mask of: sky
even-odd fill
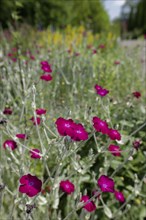
[[[125,2],[127,0],[107,0],[104,2],[105,8],[107,11],[110,17],[110,20],[112,20],[120,16],[121,7]]]

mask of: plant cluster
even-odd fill
[[[3,218],[14,219],[48,219],[53,220],[60,219],[64,220],[89,219],[120,219],[125,220],[132,215],[134,220],[145,217],[145,184],[146,180],[145,171],[145,151],[144,147],[146,142],[145,131],[146,126],[145,117],[145,76],[141,70],[140,60],[136,59],[138,47],[134,48],[134,52],[129,56],[126,49],[121,50],[118,46],[111,45],[107,39],[92,35],[92,45],[88,41],[88,33],[85,37],[82,32],[75,33],[73,28],[70,34],[65,35],[63,42],[63,34],[58,31],[49,36],[47,31],[30,38],[29,47],[14,41],[9,42],[4,38],[1,50],[2,54],[0,66],[1,70],[0,94],[1,104],[1,121],[0,126],[1,130],[0,199],[0,207]],[[41,34],[52,38],[57,37],[53,44],[46,39],[47,44]],[[62,36],[60,45],[58,36]],[[21,42],[25,41],[22,36]],[[80,44],[76,43],[81,39]]]

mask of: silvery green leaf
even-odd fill
[[[112,217],[112,213],[110,209],[105,205],[104,206],[104,213],[105,213],[107,217],[111,219]]]
[[[125,187],[127,188],[127,189],[132,192],[134,191],[134,188],[131,186],[129,185]]]
[[[144,106],[142,104],[140,107],[142,113],[145,114],[146,114],[146,110]]]
[[[83,170],[77,161],[73,160],[72,161],[72,162],[74,169],[80,173],[82,173],[83,175],[84,171]]]
[[[127,144],[125,143],[129,140],[129,136],[125,135],[121,135],[121,140],[120,141],[116,141],[117,143],[122,145]]]
[[[130,122],[125,120],[121,120],[120,123],[121,124],[124,126],[133,127],[133,123]]]
[[[85,220],[89,220],[91,216],[90,212],[89,214],[88,212],[85,216]]]
[[[39,198],[38,204],[40,205],[44,205],[47,204],[47,201],[45,197],[41,196],[37,197]]]
[[[56,188],[53,193],[54,202],[53,203],[53,207],[54,209],[58,209],[59,201],[59,188]]]

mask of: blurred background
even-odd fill
[[[19,25],[26,24],[33,26],[41,31],[42,30],[50,26],[53,32],[57,28],[64,29],[67,25],[76,26],[82,25],[91,30],[95,33],[105,31],[112,31],[121,36],[122,39],[136,39],[146,33],[146,0],[79,0],[31,0],[1,0],[0,13],[0,23],[2,28],[7,28],[10,24],[18,27]]]

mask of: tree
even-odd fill
[[[61,27],[65,26],[69,24],[77,26],[81,24],[91,29],[95,32],[99,32],[104,30],[108,30],[110,25],[109,18],[100,0],[62,0],[33,0],[2,0],[1,8],[0,19],[3,25],[6,26],[7,22],[12,20],[12,14],[14,10],[16,14],[21,16],[21,22],[25,22],[35,26],[42,25],[44,28],[52,24],[55,27]]]
[[[108,15],[103,6],[101,2],[102,1],[97,0],[91,1],[93,0],[85,0],[83,1],[73,1],[74,3],[73,7],[73,11],[76,11],[76,17],[73,21],[73,23],[77,25],[80,23],[81,23],[90,28],[95,32],[99,32],[104,30],[108,30],[110,24]]]
[[[130,7],[130,12],[129,12],[127,20],[128,24],[128,31],[133,32],[135,36],[136,34],[138,37],[138,35],[146,33],[146,12],[145,14],[146,10],[146,0],[136,0],[130,1],[132,0],[127,0],[125,4],[126,5]]]

